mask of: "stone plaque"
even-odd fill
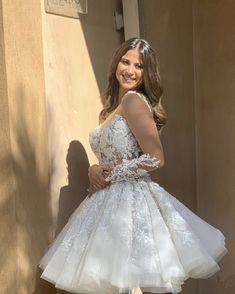
[[[79,13],[86,14],[88,11],[87,4],[87,0],[45,0],[45,11],[48,13],[50,13],[65,16],[75,18],[79,18]]]

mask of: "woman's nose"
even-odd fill
[[[131,63],[129,66],[128,64],[127,71],[129,74],[133,74],[134,72],[134,67]]]

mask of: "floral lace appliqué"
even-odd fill
[[[130,180],[144,177],[148,177],[148,173],[145,168],[158,168],[160,161],[148,154],[144,154],[140,148],[137,141],[128,126],[126,120],[122,116],[117,114],[113,118],[107,126],[96,128],[90,135],[90,143],[92,148],[98,159],[100,164],[108,164],[114,167],[110,175],[106,180],[109,182],[114,182],[124,180]]]

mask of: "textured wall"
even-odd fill
[[[186,283],[183,293],[205,294],[210,293],[234,293],[235,289],[234,244],[234,227],[235,215],[234,206],[235,178],[234,169],[235,163],[234,148],[235,140],[233,135],[235,123],[235,111],[234,90],[235,66],[234,56],[235,42],[234,21],[235,2],[229,1],[200,0],[190,1],[154,1],[148,0],[143,2],[143,12],[144,36],[152,42],[159,54],[165,91],[164,102],[169,116],[169,120],[162,137],[166,156],[166,166],[155,175],[156,179],[181,200],[192,208],[207,221],[223,231],[227,239],[227,245],[229,252],[221,262],[221,271],[211,278],[199,282],[191,281]]]
[[[1,168],[1,223],[5,226],[1,227],[1,238],[5,239],[1,246],[1,293],[7,294],[20,293],[18,294],[38,293],[37,280],[37,267],[38,261],[48,241],[51,218],[51,209],[48,194],[48,161],[46,115],[45,106],[44,83],[41,29],[41,16],[40,3],[36,1],[1,1],[2,12],[1,17],[1,28],[3,23],[4,32],[1,36],[1,47],[4,42],[4,50],[5,64],[1,68],[1,116],[1,134],[4,130],[3,140],[1,140],[1,156],[5,156],[1,163],[5,168]],[[46,293],[48,287],[41,286],[41,293]],[[3,60],[1,57],[1,65]]]
[[[159,58],[164,90],[163,105],[165,106],[168,116],[168,122],[162,133],[162,139],[165,156],[165,167],[154,174],[154,178],[158,182],[167,190],[190,208],[196,211],[196,180],[195,151],[194,90],[193,44],[192,7],[191,1],[184,1],[148,0],[142,2],[143,7],[142,16],[143,32],[144,36],[153,46],[156,50]],[[182,293],[198,294],[198,285],[197,281],[191,280],[185,283]]]
[[[234,232],[235,216],[235,171],[235,157],[234,153],[235,147],[235,101],[234,97],[235,89],[235,61],[234,57],[235,47],[235,1],[229,1],[209,0],[205,1],[199,0],[194,2],[194,27],[195,49],[195,87],[196,116],[197,160],[197,187],[198,213],[210,223],[221,229],[225,234],[227,238],[227,244],[229,252],[224,258],[221,263],[221,271],[211,279],[200,282],[200,294],[214,293],[215,294],[230,294],[235,293],[235,236]]]
[[[16,254],[16,238],[15,199],[16,201],[13,168],[13,163],[11,155],[10,139],[9,118],[7,83],[5,57],[5,51],[4,34],[2,14],[2,4],[0,1],[0,67],[1,71],[0,78],[0,152],[0,217],[1,228],[0,233],[0,262],[1,266],[0,273],[1,293],[16,293],[16,267],[17,263]]]
[[[163,104],[165,106],[168,116],[168,122],[163,132],[162,139],[164,146],[166,160],[164,168],[158,171],[160,181],[169,190],[183,200],[190,207],[195,208],[195,187],[195,146],[194,115],[193,54],[193,47],[192,24],[191,1],[168,1],[162,0],[143,1],[143,25],[144,37],[149,40],[157,52],[159,59],[164,91]]]

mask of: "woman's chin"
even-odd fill
[[[137,85],[126,85],[122,87],[123,91],[125,92],[133,90],[136,90],[138,88]]]

